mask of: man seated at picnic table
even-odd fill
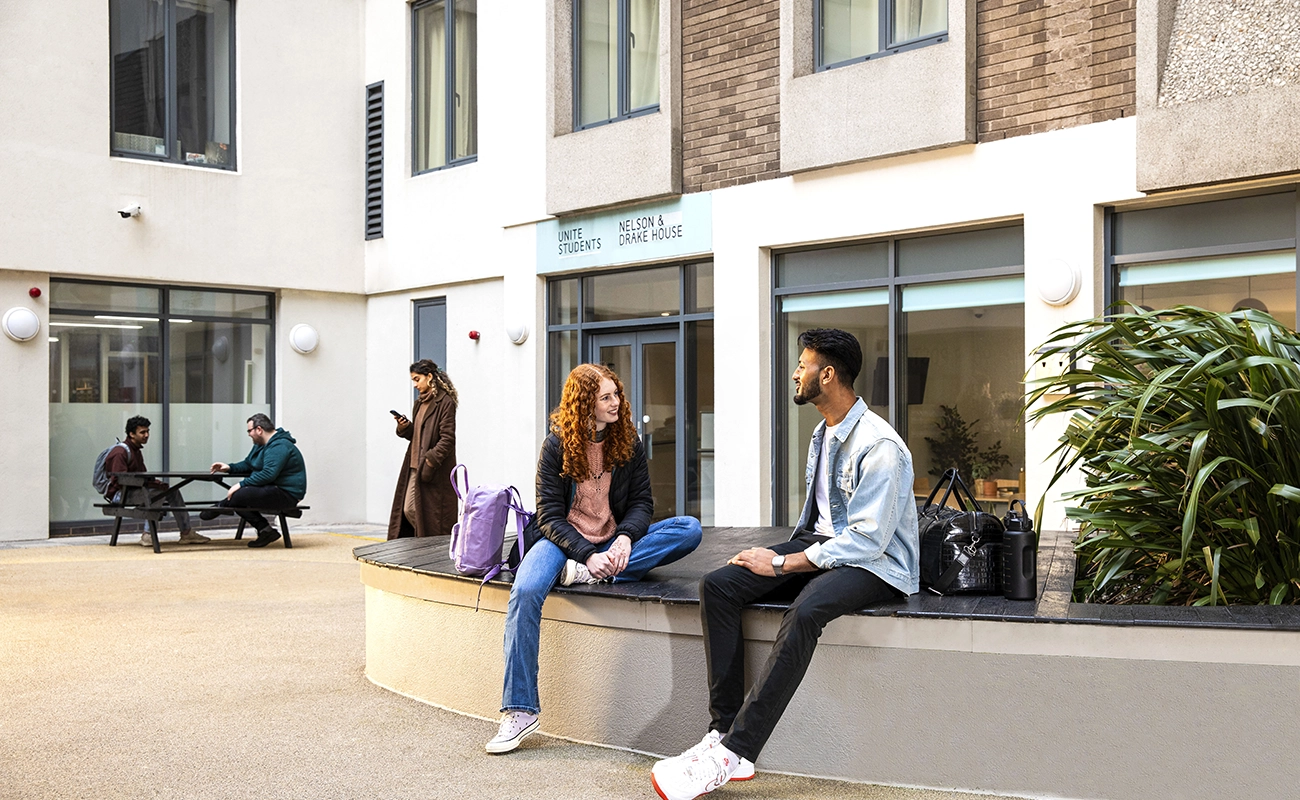
[[[224,499],[199,514],[202,519],[213,519],[224,513],[236,513],[257,530],[257,538],[249,542],[248,547],[264,547],[282,536],[260,512],[246,509],[293,510],[306,493],[306,471],[303,457],[290,433],[282,428],[277,429],[267,415],[258,413],[247,419],[247,432],[254,445],[244,460],[229,464],[217,462],[210,467],[212,472],[224,472],[234,476],[244,476],[242,480],[231,487]]]
[[[145,505],[149,494],[167,489],[167,483],[154,479],[145,487],[122,487],[113,473],[148,472],[141,451],[150,438],[150,420],[142,416],[133,416],[127,420],[125,428],[126,438],[119,446],[114,446],[104,458],[104,471],[109,477],[108,490],[104,497],[110,502],[126,505]],[[155,501],[171,508],[171,512],[180,530],[180,542],[184,544],[208,543],[211,539],[193,531],[179,488],[168,491]],[[141,536],[140,545],[153,547],[153,535],[147,530]]]

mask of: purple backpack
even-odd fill
[[[451,481],[460,501],[461,509],[459,519],[452,528],[449,555],[458,574],[483,578],[482,585],[509,568],[502,554],[509,512],[514,511],[518,536],[515,547],[521,548],[523,544],[523,530],[533,515],[523,509],[519,493],[515,487],[497,484],[483,484],[469,487],[466,465],[460,464],[453,469]],[[458,474],[465,485],[463,490],[457,479]]]

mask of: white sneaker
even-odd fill
[[[509,752],[517,748],[524,738],[536,731],[539,726],[539,716],[525,711],[507,711],[501,719],[498,732],[486,745],[486,753],[499,754]]]
[[[142,533],[139,543],[142,546],[149,547],[153,547],[153,538],[151,533],[147,532]]]
[[[709,750],[721,742],[723,735],[715,730],[710,730],[700,742],[680,754],[676,759],[688,759],[693,758]],[[754,763],[745,758],[740,757],[735,770],[730,777],[729,781],[746,781],[752,779],[756,773]]]
[[[183,544],[201,544],[211,542],[210,538],[198,533],[191,529],[189,529],[181,532],[179,541]]]
[[[721,744],[717,744],[692,758],[680,757],[658,761],[652,768],[652,785],[658,795],[665,800],[691,800],[714,790],[727,783],[738,766],[738,757]]]
[[[592,577],[587,567],[583,564],[571,559],[567,559],[564,568],[561,578],[560,584],[567,587],[576,584],[594,584],[599,583],[599,579]]]

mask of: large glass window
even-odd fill
[[[1024,392],[1021,382],[1025,364],[1022,229],[1018,226],[865,243],[778,254],[774,261],[779,344],[775,404],[778,419],[777,464],[776,524],[794,525],[805,499],[804,467],[813,429],[822,418],[813,405],[794,406],[789,378],[799,357],[798,335],[809,328],[836,327],[857,336],[865,358],[854,388],[872,412],[889,421],[907,441],[914,459],[917,494],[924,494],[947,466],[959,465],[967,482],[982,479],[972,488],[989,505],[997,507],[1020,495],[1020,471],[1024,464],[1024,432],[1017,419]],[[956,453],[950,445],[954,420],[959,418],[975,436],[975,443]]]
[[[576,100],[575,121],[578,128],[655,111],[659,103],[659,53],[660,41],[658,0],[574,0]]]
[[[1125,302],[1149,311],[1184,304],[1224,312],[1250,307],[1268,313],[1288,327],[1296,326],[1297,291],[1296,268],[1297,192],[1289,192],[1111,214],[1108,303]]]
[[[477,0],[437,0],[413,5],[413,144],[414,148],[413,171],[417,173],[476,160],[477,152]]]
[[[234,33],[232,0],[110,0],[110,42],[112,57],[112,153],[120,155],[226,168],[234,168]]]
[[[714,511],[713,452],[713,270],[711,262],[556,278],[548,281],[547,338],[548,403],[552,408],[558,401],[564,379],[572,368],[582,362],[602,362],[619,374],[632,407],[634,420],[650,458],[651,478],[655,496],[655,519],[684,514],[697,516],[707,525],[712,523]]]
[[[151,419],[153,435],[145,451],[146,462],[152,469],[203,470],[216,460],[229,460],[248,451],[244,421],[254,413],[269,413],[272,407],[272,298],[268,294],[53,281],[50,294],[50,522],[100,521],[93,504],[100,501],[89,482],[89,470],[99,452],[124,435],[125,419],[138,414]],[[194,500],[217,499],[221,487],[193,486]]]
[[[816,17],[815,22],[818,69],[853,63],[875,56],[925,44],[930,44],[946,40],[947,24],[947,0],[815,0]]]

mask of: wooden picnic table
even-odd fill
[[[154,553],[161,553],[157,522],[172,509],[162,504],[163,497],[169,492],[180,489],[196,481],[213,482],[229,489],[225,480],[229,474],[218,472],[147,471],[143,472],[111,472],[121,489],[144,488],[148,490],[143,503],[129,504],[107,502],[95,505],[102,509],[104,514],[116,517],[115,525],[110,541],[110,546],[116,546],[123,518],[144,519],[146,529],[152,536]],[[177,509],[192,510],[212,507],[212,502],[187,503]],[[156,481],[177,481],[174,485],[170,484],[164,489],[150,485]]]

